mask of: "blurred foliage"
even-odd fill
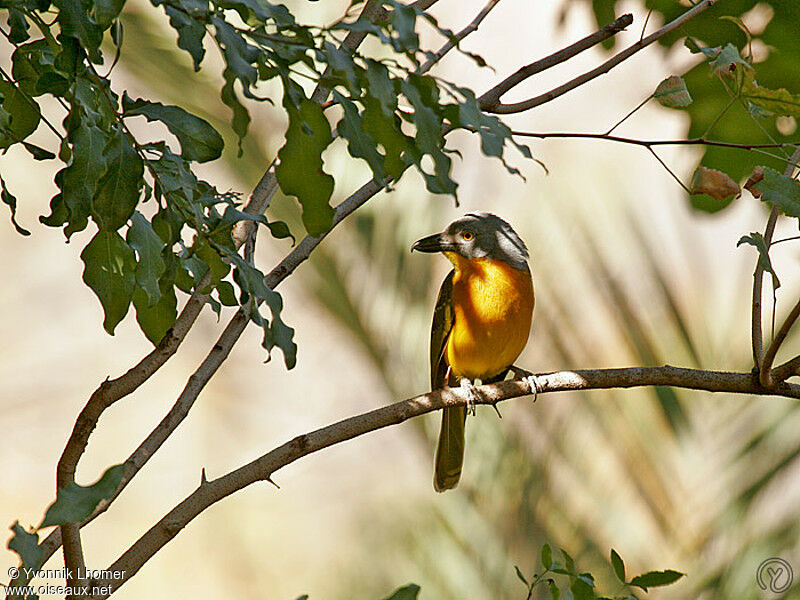
[[[724,48],[731,43],[746,56],[753,52],[752,61],[759,84],[765,88],[786,90],[792,94],[800,94],[800,78],[794,76],[800,64],[800,36],[797,31],[800,20],[800,4],[795,0],[726,0],[717,4],[678,30],[660,39],[659,43],[670,49],[678,48],[688,37],[709,48]],[[691,119],[686,137],[705,137],[739,143],[788,142],[796,139],[797,115],[780,127],[779,114],[756,112],[739,90],[730,90],[719,77],[712,76],[705,62],[700,62],[684,75],[689,92],[697,101],[684,109]],[[759,164],[783,171],[789,154],[780,153],[776,156],[720,147],[704,147],[701,165],[726,172],[736,181],[742,181]],[[649,21],[654,28],[659,21],[668,22],[685,12],[686,4],[673,0],[644,0],[644,8],[653,12]],[[564,10],[581,3],[589,4],[599,27],[611,21],[622,4],[619,0],[565,0]],[[704,211],[713,212],[723,209],[734,199],[732,195],[725,201],[718,201],[706,195],[693,195],[691,200],[694,207]],[[607,47],[612,48],[616,40],[612,37],[607,42]]]

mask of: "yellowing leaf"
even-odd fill
[[[776,115],[800,118],[800,94],[793,94],[784,88],[776,89],[771,89],[760,86],[756,81],[752,73],[747,73],[743,81],[741,93],[741,98],[749,103]]]
[[[696,171],[693,177],[691,185],[691,190],[692,194],[706,194],[717,200],[724,200],[736,194],[740,193],[740,188],[732,178],[724,172],[700,166]]]
[[[652,96],[663,106],[672,108],[689,106],[693,101],[684,81],[680,76],[670,76],[662,81],[658,86]]]

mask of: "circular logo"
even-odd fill
[[[791,587],[793,580],[793,571],[791,566],[786,560],[776,557],[764,560],[759,566],[756,573],[756,579],[759,586],[762,590],[768,590],[773,593],[781,593],[786,591]]]

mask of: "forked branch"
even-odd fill
[[[199,487],[155,524],[110,566],[107,570],[125,573],[124,578],[111,582],[111,593],[128,581],[148,560],[171,540],[192,520],[213,504],[256,482],[270,480],[276,471],[303,457],[328,447],[445,407],[466,405],[468,399],[466,391],[460,388],[447,388],[405,400],[345,419],[329,426],[298,436],[249,463],[214,480],[202,481]],[[766,395],[800,398],[800,386],[783,383],[768,389],[763,387],[754,373],[706,371],[668,366],[566,371],[537,375],[535,384],[539,394],[558,391],[665,386],[705,391]],[[529,395],[534,391],[528,380],[514,380],[475,388],[475,403],[493,406],[502,401]],[[111,594],[94,597],[98,600]]]

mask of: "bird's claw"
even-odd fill
[[[536,375],[531,374],[522,378],[522,382],[523,381],[528,384],[531,395],[533,395],[533,401],[535,402],[537,398],[539,392],[543,391],[541,384],[540,384]]]
[[[462,378],[460,381],[460,387],[467,397],[466,408],[467,414],[474,416],[476,413],[476,393],[472,384],[468,379]]]

